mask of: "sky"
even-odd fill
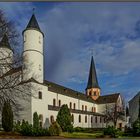
[[[38,21],[40,27],[45,36],[44,38],[45,74],[45,79],[78,91],[85,93],[85,89],[87,85],[91,56],[93,54],[94,59],[97,73],[98,81],[101,88],[101,95],[116,93],[121,93],[127,102],[140,91],[140,21],[140,3],[124,2],[118,3],[112,2],[43,2],[0,2],[0,8],[4,11],[5,15],[10,21],[14,21],[17,29],[19,31],[21,43],[18,47],[22,50],[23,46],[22,41],[22,32],[27,25],[32,15],[33,8],[35,8],[35,14]]]

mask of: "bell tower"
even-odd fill
[[[95,66],[93,57],[92,55],[91,61],[89,75],[87,86],[86,91],[86,95],[89,96],[94,100],[98,99],[98,98],[100,95],[100,87],[99,87],[97,78]]]

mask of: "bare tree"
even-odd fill
[[[108,122],[113,122],[115,128],[116,126],[117,128],[117,121],[120,120],[124,121],[125,117],[124,119],[125,115],[125,111],[123,103],[122,106],[121,106],[116,103],[112,104],[113,105],[106,104],[105,117],[106,124],[110,123]]]
[[[7,34],[7,35],[9,39],[10,44],[14,46],[14,47],[18,45],[19,45],[19,32],[18,34],[17,30],[15,26],[15,23],[13,21],[9,21],[5,16],[4,12],[0,9],[0,39],[5,35],[3,34]]]
[[[0,10],[0,112],[5,101],[9,100],[11,103],[15,108],[17,110],[21,109],[20,106],[20,104],[18,104],[17,99],[21,98],[27,100],[29,96],[32,96],[30,92],[31,90],[31,86],[30,82],[34,79],[29,79],[28,81],[24,82],[22,80],[22,58],[13,48],[18,45],[18,33],[15,27],[13,22],[7,20],[4,15],[3,11]],[[15,46],[13,47],[10,46]]]

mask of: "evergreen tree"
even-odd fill
[[[34,112],[33,117],[33,128],[38,129],[39,127],[39,117],[37,113],[38,112]]]
[[[2,111],[2,125],[3,129],[7,132],[12,131],[13,127],[13,112],[9,101],[8,101],[4,102],[4,103]]]
[[[57,119],[56,120],[62,129],[62,131],[67,131],[68,132],[72,131],[73,127],[72,122],[71,124],[72,118],[71,117],[70,110],[69,110],[67,105],[62,105],[62,106],[59,111],[57,117]]]

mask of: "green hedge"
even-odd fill
[[[87,133],[100,132],[104,130],[104,128],[84,128],[80,127],[76,127],[72,129],[74,130],[72,131],[77,132],[83,132]]]
[[[24,119],[21,124],[18,120],[17,124],[16,122],[14,126],[14,131],[17,132],[18,132],[24,136],[50,136],[49,130],[48,129],[39,127],[40,128],[34,128],[30,123],[29,125],[28,121],[24,121]]]

